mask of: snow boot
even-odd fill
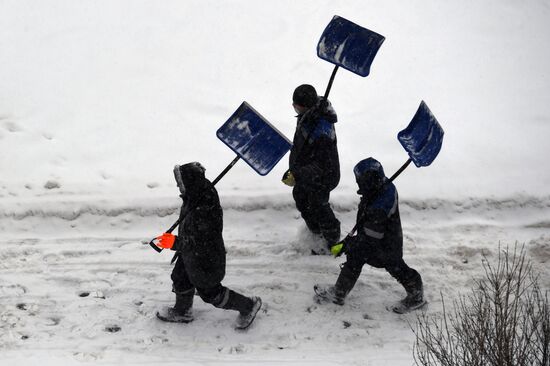
[[[424,298],[423,293],[423,288],[421,280],[419,281],[411,282],[403,284],[407,292],[407,296],[396,304],[392,306],[391,310],[395,313],[400,314],[404,314],[424,307],[427,303]]]
[[[234,326],[236,330],[243,330],[249,327],[254,320],[258,311],[261,308],[262,302],[259,297],[247,297],[241,294],[227,288],[225,288],[225,291],[220,293],[219,296],[222,302],[214,302],[213,305],[220,308],[239,311],[239,315]]]
[[[340,274],[334,286],[329,286],[315,285],[314,290],[315,294],[314,299],[317,303],[322,304],[327,302],[331,302],[338,305],[343,305],[345,298],[354,286],[359,276],[360,272],[358,273],[353,272],[344,265],[341,270]]]
[[[331,302],[338,305],[343,305],[344,303],[345,296],[342,296],[336,292],[335,286],[325,286],[317,284],[314,287],[315,296],[314,294],[314,301],[320,304]]]
[[[176,293],[176,304],[172,307],[168,307],[156,313],[156,317],[163,321],[177,323],[191,323],[194,319],[192,312],[193,296],[194,296],[195,288],[187,291],[183,292]]]
[[[253,303],[252,308],[249,312],[244,314],[240,313],[236,321],[235,328],[237,330],[244,330],[248,328],[252,323],[255,319],[256,316],[262,305],[262,301],[260,297],[253,296],[251,299]]]

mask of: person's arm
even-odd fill
[[[307,144],[308,144],[307,150],[312,152],[305,162],[299,167],[295,168],[292,172],[297,182],[307,182],[315,184],[320,178],[329,174],[334,174],[331,169],[339,163],[333,160],[338,158],[333,153],[334,136],[332,135],[333,131],[315,130],[308,138]],[[319,125],[315,128],[320,129]]]
[[[371,206],[366,208],[365,213],[365,219],[363,219],[363,223],[358,230],[358,234],[365,242],[375,244],[380,244],[384,238],[385,232],[386,224],[388,220],[388,215],[386,211],[381,208],[376,208]]]

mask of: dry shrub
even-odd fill
[[[548,292],[541,290],[531,262],[527,260],[524,248],[516,246],[511,254],[508,249],[500,251],[495,265],[491,265],[485,256],[483,260],[484,276],[481,280],[476,280],[473,288],[469,294],[462,295],[452,303],[454,309],[448,310],[442,294],[443,310],[440,316],[431,316],[424,313],[417,316],[417,324],[414,330],[416,337],[414,352],[415,365],[430,366],[434,365],[445,366],[550,366],[550,317]]]

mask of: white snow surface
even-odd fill
[[[317,240],[306,233],[288,188],[279,182],[287,166],[287,156],[264,178],[240,161],[217,185],[224,212],[224,232],[228,263],[224,284],[245,294],[261,296],[265,305],[248,332],[233,331],[234,313],[217,309],[196,298],[195,322],[187,325],[161,323],[153,315],[160,307],[172,304],[170,252],[156,253],[145,243],[175,222],[180,201],[172,172],[173,165],[200,160],[212,180],[235,156],[214,134],[245,99],[288,138],[296,127],[290,96],[297,85],[310,82],[322,95],[333,67],[314,53],[322,31],[335,14],[386,36],[367,79],[339,69],[330,98],[340,120],[336,125],[343,179],[330,198],[345,233],[353,227],[358,200],[352,169],[358,161],[371,155],[381,161],[389,176],[408,158],[395,136],[410,120],[423,99],[446,131],[441,153],[430,167],[410,167],[395,181],[401,198],[405,261],[423,275],[431,315],[441,313],[441,295],[451,300],[471,287],[473,279],[482,277],[482,254],[494,260],[500,248],[524,244],[545,289],[550,288],[550,171],[547,160],[550,155],[550,46],[549,0],[522,2],[509,0],[465,1],[226,1],[56,0],[50,1],[0,0],[0,365],[174,364],[199,365],[412,365],[414,314],[396,316],[384,308],[404,296],[402,288],[385,271],[366,267],[344,306],[315,304],[312,299],[314,283],[334,283],[344,258],[308,255]]]

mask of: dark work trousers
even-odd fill
[[[293,189],[293,196],[297,208],[310,231],[316,234],[321,234],[327,241],[330,246],[340,240],[340,222],[335,216],[329,204],[330,190],[305,187],[297,184]]]
[[[238,293],[224,286],[220,283],[212,283],[212,286],[205,288],[200,288],[193,285],[190,280],[183,261],[180,256],[176,262],[173,270],[171,276],[173,283],[173,291],[177,294],[188,294],[192,295],[194,291],[190,291],[196,288],[198,294],[204,302],[209,303],[218,308],[233,310],[237,310],[242,314],[248,314],[252,309],[253,305],[253,301],[249,298]]]
[[[402,258],[385,266],[385,270],[403,286],[408,294],[418,289],[422,289],[422,280],[420,274],[415,270],[407,265]],[[341,289],[346,293],[349,293],[361,273],[362,268],[366,262],[363,258],[354,258],[349,255],[347,261],[342,265],[341,274],[343,278],[344,287],[350,287]]]

